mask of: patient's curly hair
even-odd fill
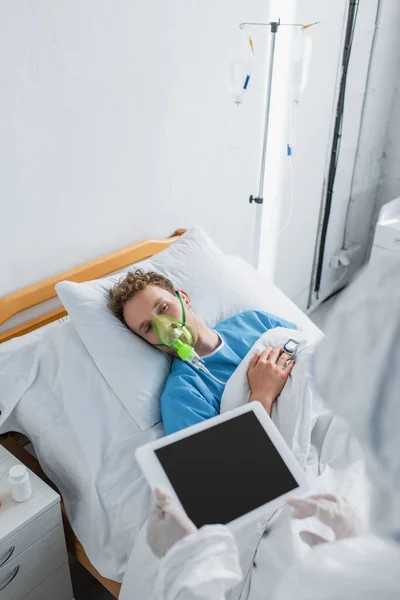
[[[175,287],[169,279],[159,273],[153,272],[146,273],[141,269],[127,273],[125,278],[119,281],[109,292],[109,296],[108,307],[115,316],[124,322],[123,311],[125,303],[149,285],[156,286],[175,294]]]

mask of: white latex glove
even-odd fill
[[[162,558],[174,544],[186,536],[196,532],[197,528],[171,495],[166,490],[159,488],[155,488],[154,492],[156,502],[148,522],[147,531],[147,541],[154,554],[159,558]]]
[[[344,497],[340,497],[332,494],[320,494],[318,495],[312,495],[306,498],[288,498],[287,503],[294,508],[292,516],[297,519],[303,519],[315,516],[320,521],[332,529],[337,539],[341,539],[359,535],[363,530],[363,524],[355,509]],[[311,547],[329,541],[320,536],[308,531],[303,531],[299,533],[303,541]]]

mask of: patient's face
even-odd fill
[[[152,344],[158,344],[160,341],[150,325],[153,318],[160,314],[166,314],[180,320],[182,319],[182,310],[180,302],[177,296],[172,294],[168,291],[153,285],[148,285],[145,289],[138,293],[132,298],[125,303],[123,311],[125,321],[130,330]],[[189,310],[191,307],[191,300],[185,292],[180,291],[181,296],[187,311],[187,323],[194,334],[196,342],[196,328],[193,315]],[[159,349],[166,352],[175,353],[174,351],[164,347],[160,347]]]

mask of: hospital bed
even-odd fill
[[[135,266],[146,259],[157,257],[159,253],[177,247],[176,255],[178,259],[182,251],[179,245],[185,237],[195,246],[200,263],[203,255],[217,253],[213,246],[209,246],[204,233],[185,234],[185,230],[180,229],[170,238],[162,240],[149,240],[138,243],[20,290],[0,299],[0,326],[19,313],[43,304],[56,297],[55,285],[65,280],[77,283],[98,280],[112,273],[123,271],[127,266]],[[313,336],[318,336],[320,332],[304,314],[281,292],[270,282],[264,279],[261,296],[254,288],[255,274],[245,263],[236,257],[227,257],[227,262],[222,264],[220,272],[215,274],[215,280],[222,280],[229,269],[235,274],[240,270],[243,278],[241,283],[242,293],[254,299],[249,300],[249,306],[263,302],[263,306],[253,306],[267,310],[299,324]],[[117,598],[120,590],[120,583],[112,578],[104,577],[89,558],[85,548],[74,532],[77,528],[70,521],[68,512],[63,501],[62,506],[65,532],[68,550],[95,578]],[[0,334],[0,343],[4,344],[61,320],[67,317],[67,312],[62,305],[45,311],[23,323],[18,324]],[[50,485],[57,489],[56,485],[48,476],[52,469],[47,468],[45,473],[37,459],[19,444],[20,434],[10,432],[1,435],[0,442],[20,460]],[[219,299],[211,285],[208,294],[212,301],[221,303],[218,319],[241,309],[244,301],[237,301],[237,307],[229,301],[229,310],[224,303],[224,299]],[[190,281],[190,264],[182,264],[182,272],[187,273]],[[212,311],[211,304],[205,308],[206,315],[199,314],[207,321],[207,311]],[[222,260],[222,254],[220,250],[215,258],[215,264]],[[155,268],[162,270],[162,261],[160,257],[161,262],[155,264]],[[217,317],[217,313],[208,319],[210,324]],[[227,278],[227,285],[232,285],[233,279]],[[207,246],[203,251],[201,245],[203,241]],[[165,274],[169,275],[168,266],[165,270]],[[71,477],[71,473],[66,471],[66,476]],[[101,360],[95,364],[101,367]],[[59,490],[63,498],[63,489]],[[158,420],[154,417],[152,423]],[[54,446],[53,451],[58,451]]]

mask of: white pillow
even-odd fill
[[[170,366],[169,360],[164,354],[153,348],[129,331],[107,308],[108,291],[115,283],[127,274],[121,273],[99,280],[83,283],[61,282],[56,287],[57,292],[82,340],[104,377],[140,427],[147,430],[160,420],[159,400]],[[233,315],[249,309],[257,309],[266,311],[293,322],[305,329],[311,334],[318,335],[319,331],[305,315],[277,288],[242,259],[224,254],[201,228],[193,228],[162,252],[129,268],[142,268],[146,271],[154,270],[170,278],[177,289],[182,289],[188,293],[192,300],[194,312],[210,327]]]
[[[67,311],[74,326],[101,373],[129,413],[143,431],[149,429],[161,420],[160,409],[158,401],[170,370],[171,361],[170,357],[153,348],[146,342],[134,334],[117,318],[111,313],[107,306],[109,289],[121,278],[120,274],[109,278],[80,284],[65,281],[56,285],[57,294]]]
[[[167,249],[151,258],[136,264],[132,268],[142,268],[146,271],[153,270],[161,273],[171,279],[177,289],[182,289],[188,293],[192,300],[194,312],[211,328],[229,317],[249,309],[263,310],[292,322],[310,333],[312,337],[320,337],[321,332],[303,312],[269,279],[260,273],[250,264],[242,258],[224,253],[201,227],[193,227]]]

